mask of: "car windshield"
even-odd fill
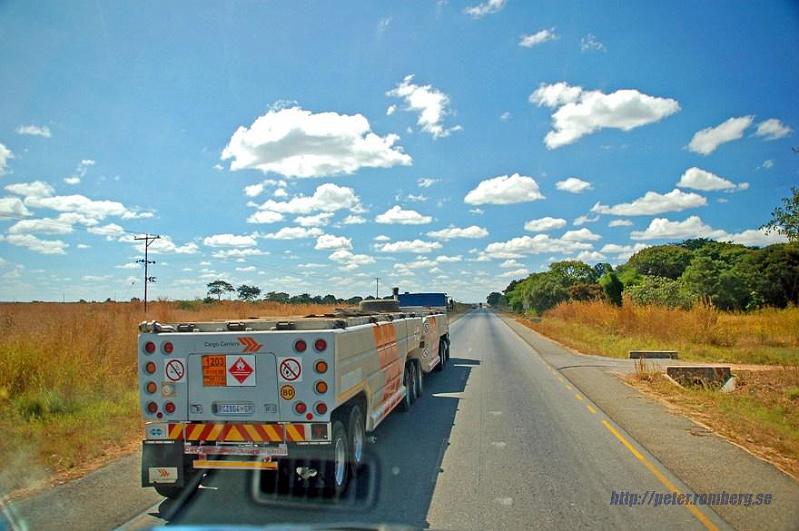
[[[467,529],[798,529],[799,512],[799,4],[795,0],[676,2],[457,0],[338,2],[239,0],[4,1],[0,10],[0,529],[144,529],[172,525],[324,528],[375,527]]]

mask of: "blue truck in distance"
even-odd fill
[[[405,293],[403,294],[398,294],[397,297],[400,307],[433,307],[448,308],[448,299],[446,293]]]

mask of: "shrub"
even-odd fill
[[[642,278],[640,283],[627,289],[626,292],[632,301],[640,305],[658,305],[670,308],[682,308],[686,309],[691,307],[694,299],[684,290],[680,282],[664,277],[650,276],[646,276]]]

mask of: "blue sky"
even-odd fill
[[[374,277],[405,290],[443,290],[462,300],[478,300],[554,260],[569,258],[620,263],[643,246],[701,236],[761,246],[782,240],[756,230],[799,178],[793,147],[798,145],[799,7],[795,2],[772,2],[753,7],[747,2],[598,2],[451,1],[447,2],[67,2],[5,2],[0,5],[0,38],[4,59],[0,67],[0,300],[125,299],[142,294],[135,234],[156,233],[153,297],[204,296],[205,284],[216,277],[278,291],[365,295],[374,292]]]

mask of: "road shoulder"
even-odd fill
[[[751,507],[733,506],[719,506],[713,508],[720,516],[737,528],[746,529],[795,529],[799,518],[799,484],[785,473],[716,435],[685,417],[671,412],[661,404],[622,382],[604,362],[605,358],[597,357],[596,364],[586,363],[585,355],[578,355],[508,317],[500,315],[502,321],[540,354],[542,358],[578,388],[608,416],[621,426],[665,466],[697,493],[772,493],[774,501],[770,506]]]

